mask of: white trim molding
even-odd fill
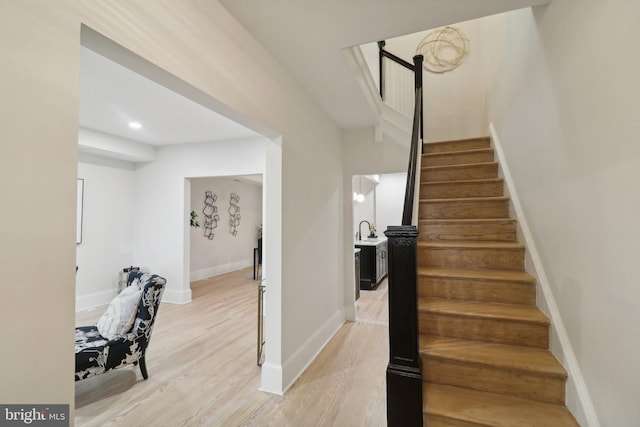
[[[350,67],[359,86],[376,118],[377,123],[374,127],[375,143],[383,143],[386,137],[395,142],[399,143],[408,147],[410,143],[412,127],[412,119],[397,111],[382,101],[377,87],[372,77],[368,66],[361,49],[359,45],[341,50]]]
[[[192,282],[205,279],[219,275],[231,272],[250,267],[253,265],[253,261],[250,257],[242,260],[234,262],[198,270],[192,271],[190,273],[190,282]]]
[[[510,200],[510,208],[517,220],[519,232],[517,237],[526,244],[527,258],[525,265],[527,272],[537,278],[537,306],[550,317],[552,324],[550,342],[550,350],[568,371],[569,377],[566,386],[566,404],[580,425],[591,427],[600,427],[600,423],[579,365],[572,347],[550,284],[545,272],[542,262],[517,193],[514,181],[507,164],[506,157],[496,130],[494,124],[490,123],[489,127],[490,135],[498,160],[501,176],[503,177]]]
[[[373,112],[376,118],[380,120],[382,113],[382,103],[378,89],[372,77],[360,45],[342,49],[343,55],[351,69],[359,87],[364,95],[366,100]]]

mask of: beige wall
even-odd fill
[[[493,38],[485,51],[489,79],[487,108],[505,152],[512,175],[573,349],[601,424],[612,427],[638,425],[640,407],[637,403],[640,378],[638,326],[640,322],[640,291],[635,258],[640,252],[640,194],[635,187],[640,180],[640,110],[638,106],[640,65],[638,52],[640,3],[626,0],[554,0],[551,4],[485,20],[487,37]]]
[[[75,183],[77,172],[77,145],[79,25],[76,18],[63,12],[67,7],[41,2],[18,2],[2,1],[0,5],[0,66],[2,70],[0,113],[1,120],[0,167],[0,219],[0,266],[4,273],[0,306],[0,336],[3,344],[0,353],[0,400],[4,403],[73,403],[73,383],[74,361],[72,354],[75,293]]]
[[[3,199],[0,227],[0,257],[5,275],[0,313],[2,402],[74,403],[72,344],[74,319],[75,213],[75,182],[77,166],[78,82],[80,31],[82,23],[239,112],[249,122],[260,124],[282,136],[282,177],[275,173],[265,186],[279,192],[272,200],[283,202],[266,215],[272,232],[282,229],[282,240],[272,239],[272,254],[281,251],[281,256],[272,258],[270,298],[282,302],[282,309],[270,312],[267,369],[280,376],[281,389],[288,385],[344,319],[342,308],[342,245],[335,231],[342,232],[342,172],[339,130],[286,72],[216,1],[159,2],[116,0],[106,2],[84,1],[0,1],[1,92],[0,193]],[[278,150],[268,150],[267,162],[278,163]],[[314,259],[314,274],[309,274],[309,259]],[[278,387],[277,377],[271,381],[275,392]]]

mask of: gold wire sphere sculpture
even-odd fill
[[[430,72],[439,74],[451,71],[458,67],[464,61],[468,54],[469,50],[469,41],[459,29],[449,26],[430,32],[417,46],[416,53],[423,55],[424,59],[423,64],[423,68]]]

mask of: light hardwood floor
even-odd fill
[[[386,277],[375,290],[371,291],[360,290],[360,297],[356,302],[358,322],[362,322],[384,326],[385,328],[385,333],[388,333],[388,281]],[[386,355],[388,358],[388,349]]]
[[[260,368],[256,366],[256,341],[257,281],[251,280],[252,270],[247,269],[192,283],[193,302],[185,305],[161,304],[147,355],[148,380],[143,380],[137,367],[127,367],[76,383],[76,410],[75,425],[80,426],[193,426],[386,426],[385,373],[388,355],[386,279],[376,291],[362,291],[358,304],[359,322],[346,322],[322,352],[284,396],[278,396],[258,391],[260,384]],[[77,325],[92,324],[101,315],[105,307],[77,313]]]

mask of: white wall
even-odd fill
[[[118,271],[133,264],[134,220],[136,212],[133,208],[135,196],[135,174],[132,164],[118,161],[111,161],[87,155],[81,155],[78,165],[78,177],[84,179],[83,225],[82,243],[77,245],[76,256],[78,268],[76,280],[76,311],[108,303],[116,295],[118,282]]]
[[[245,175],[265,173],[265,152],[268,141],[263,138],[248,139],[199,144],[190,144],[158,147],[156,161],[139,167],[136,171],[136,186],[137,190],[136,208],[141,215],[137,216],[135,234],[136,262],[150,270],[167,278],[167,284],[162,301],[178,303],[185,303],[191,301],[190,279],[190,249],[189,240],[191,229],[189,222],[192,200],[191,191],[185,179],[200,177]],[[228,207],[228,200],[219,199],[219,204]],[[226,226],[220,224],[218,232]]]
[[[402,221],[402,215],[406,185],[406,172],[393,174],[383,174],[379,175],[379,184],[376,188],[376,205],[375,205],[378,234],[382,235],[389,225],[401,225]]]
[[[83,154],[78,167],[78,176],[85,179],[85,206],[83,230],[83,243],[77,246],[77,260],[79,267],[76,289],[76,311],[108,303],[117,291],[117,272],[125,266],[134,265],[172,279],[167,285],[163,298],[165,302],[184,303],[190,301],[190,275],[195,272],[196,280],[251,265],[256,228],[262,221],[262,195],[259,186],[218,178],[217,185],[224,183],[219,193],[221,209],[217,245],[187,227],[190,212],[195,203],[202,203],[202,186],[210,184],[207,180],[194,179],[196,192],[193,197],[189,196],[189,186],[185,180],[191,177],[217,175],[225,176],[244,175],[264,172],[267,139],[262,138],[210,143],[179,145],[157,148],[158,160],[136,167],[131,163]],[[227,209],[231,190],[249,197],[241,199],[243,218],[238,235],[234,239],[229,233]],[[183,247],[188,236],[194,241],[194,254],[190,254],[188,244],[186,253],[175,253],[176,259],[171,263],[156,260],[171,248]],[[177,223],[168,212],[167,206],[176,207],[185,218]],[[206,256],[213,246],[218,248],[218,255]],[[149,222],[155,223],[155,229],[144,232]],[[162,242],[162,247],[154,245],[151,241]],[[224,231],[224,237],[220,237],[220,231]],[[224,250],[220,251],[220,244],[224,245]]]
[[[452,25],[462,31],[469,41],[469,54],[463,63],[453,71],[441,74],[435,74],[423,69],[424,115],[424,139],[428,142],[484,136],[488,135],[488,125],[485,102],[486,88],[481,78],[483,63],[482,44],[480,40],[482,36],[480,22],[475,20]],[[433,30],[425,31],[387,40],[386,49],[405,60],[412,63],[418,45],[423,38]]]
[[[199,228],[190,227],[190,273],[191,281],[199,280],[243,268],[253,266],[253,249],[257,247],[257,231],[262,222],[262,185],[238,181],[233,178],[195,178],[191,180],[191,202],[190,209],[195,211],[198,216]],[[203,213],[205,196],[205,191],[210,191],[218,198],[214,203],[219,219],[217,227],[213,229],[213,240],[205,237],[205,217]],[[241,218],[236,237],[231,234],[229,223],[230,216],[228,211],[231,193],[235,193],[241,198],[239,203]]]
[[[531,228],[573,349],[602,426],[637,426],[640,415],[637,397],[640,378],[638,325],[640,312],[640,300],[635,257],[640,251],[640,194],[632,188],[640,179],[640,133],[638,110],[640,63],[638,51],[640,3],[623,0],[554,0],[550,5],[486,19],[483,24],[488,43],[486,52],[488,85],[488,113],[502,144],[525,214]]]

